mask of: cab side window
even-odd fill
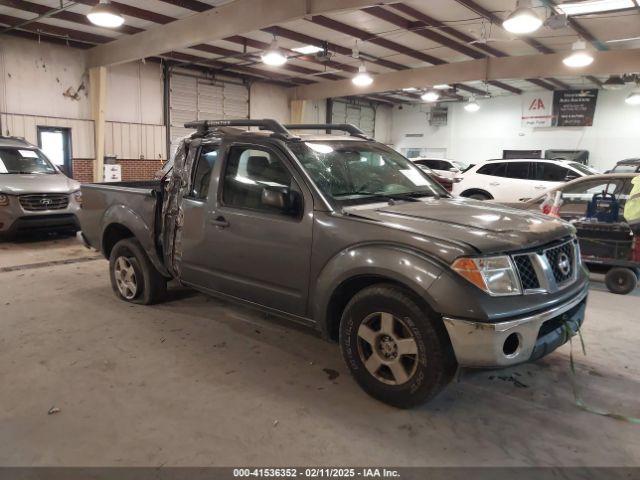
[[[479,168],[477,172],[479,174],[494,176],[505,177],[506,175],[506,163],[502,162],[491,162]]]
[[[189,197],[200,200],[205,200],[207,197],[210,181],[212,171],[218,156],[218,152],[219,146],[215,145],[203,145],[201,149],[193,171],[191,186],[189,193]]]
[[[541,162],[536,164],[536,180],[555,182],[564,182],[566,179],[569,172],[566,168],[560,166],[553,163]]]
[[[282,209],[278,209],[263,202],[264,190],[287,192],[292,191],[300,192],[290,173],[279,158],[267,150],[239,146],[231,148],[228,154],[223,183],[222,200],[226,206],[276,213],[282,213]]]

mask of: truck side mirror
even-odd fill
[[[262,205],[271,207],[293,216],[297,215],[300,209],[301,199],[299,192],[291,190],[287,188],[275,187],[266,187],[262,189],[261,200]]]

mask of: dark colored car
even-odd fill
[[[351,125],[282,125],[272,120],[241,120],[233,121],[202,121],[185,125],[198,131],[182,141],[166,177],[157,182],[83,185],[82,231],[86,242],[109,258],[113,292],[124,301],[149,304],[162,299],[169,278],[208,294],[243,303],[315,328],[328,340],[339,342],[345,362],[359,385],[374,397],[395,406],[410,407],[434,397],[452,378],[457,367],[501,367],[538,359],[567,341],[567,328],[575,333],[583,321],[589,282],[580,262],[574,229],[563,221],[479,201],[453,198],[421,169],[395,151],[371,139]],[[312,129],[343,130],[350,135],[306,135],[292,133]],[[261,127],[262,131],[244,131],[233,126]]]

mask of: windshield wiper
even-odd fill
[[[349,195],[369,195],[373,197],[383,198],[388,200],[395,201],[400,200],[414,202],[418,202],[419,200],[415,195],[417,194],[422,196],[422,193],[418,194],[417,192],[401,194],[383,193],[374,192],[366,191],[357,191],[353,192],[350,192]]]

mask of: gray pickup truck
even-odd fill
[[[589,285],[572,227],[563,221],[474,200],[453,198],[408,159],[366,136],[353,125],[284,125],[272,120],[198,121],[185,126],[198,130],[182,142],[162,181],[83,185],[80,219],[84,240],[108,257],[113,292],[124,301],[148,304],[162,300],[169,278],[208,294],[238,301],[316,328],[327,340],[338,341],[347,365],[358,384],[373,397],[399,407],[411,407],[432,398],[451,380],[457,367],[501,367],[539,359],[567,341],[583,321]],[[345,132],[340,135],[324,135],[324,130]],[[256,127],[260,130],[244,130],[236,127]],[[309,131],[321,129],[322,136]]]

